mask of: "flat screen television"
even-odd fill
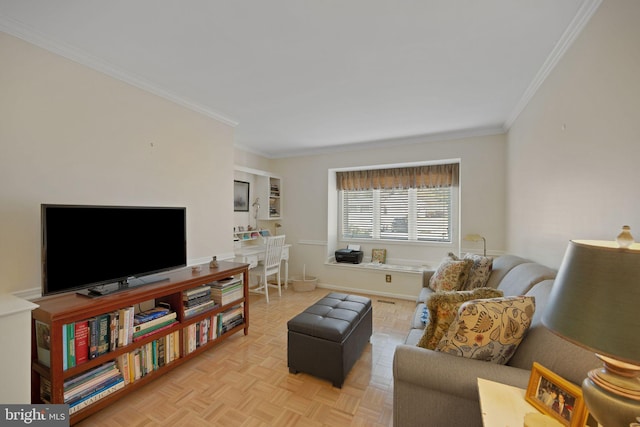
[[[42,294],[47,295],[75,291],[90,296],[99,296],[130,287],[151,283],[162,279],[155,276],[144,278],[147,276],[186,266],[186,208],[182,207],[93,206],[89,205],[65,205],[43,204],[41,208],[42,250]]]

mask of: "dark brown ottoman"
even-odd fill
[[[358,359],[367,344],[372,333],[372,310],[370,298],[339,293],[331,293],[326,296],[293,318],[288,323],[288,366],[291,373],[304,372],[331,381],[335,387],[341,388],[348,373]]]

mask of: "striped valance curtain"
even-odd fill
[[[453,163],[451,164],[445,164],[424,166],[350,171],[341,171],[336,173],[337,190],[363,191],[361,190],[385,189],[431,188],[458,186],[459,178],[459,163]]]

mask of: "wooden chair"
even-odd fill
[[[268,288],[271,287],[277,288],[279,296],[281,296],[281,278],[280,269],[285,238],[285,235],[265,237],[266,245],[266,250],[264,260],[260,262],[254,270],[259,279],[258,284],[256,287],[250,289],[251,292],[264,293],[267,303],[269,303],[269,297]],[[275,274],[277,277],[277,285],[268,283],[268,277]]]

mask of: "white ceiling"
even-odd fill
[[[0,29],[235,126],[235,145],[271,158],[340,149],[349,144],[393,144],[395,140],[412,137],[435,138],[504,132],[600,3],[598,0],[159,0],[0,0]]]

